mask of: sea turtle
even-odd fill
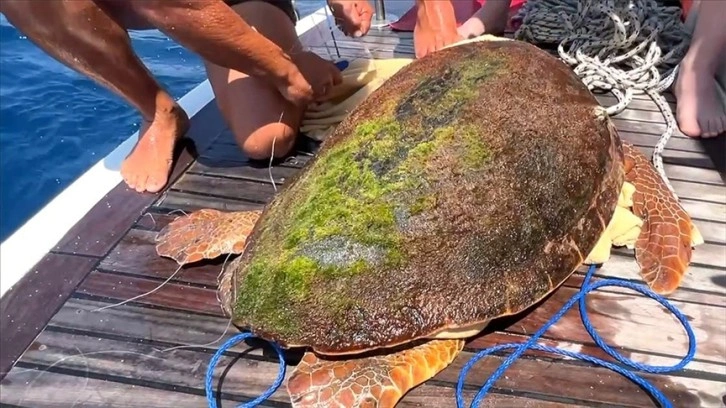
[[[288,348],[303,347],[307,351],[286,384],[294,407],[393,407],[406,392],[446,367],[462,349],[465,339],[477,334],[491,319],[518,313],[553,292],[583,263],[612,218],[625,180],[635,185],[633,212],[644,221],[635,249],[644,280],[657,292],[668,293],[678,288],[691,257],[691,220],[648,161],[637,149],[621,142],[612,123],[589,90],[565,64],[532,45],[517,41],[463,43],[407,64],[349,114],[322,145],[319,152],[262,211],[224,213],[207,209],[176,219],[159,233],[157,252],[184,264],[229,253],[243,253],[225,268],[219,290],[222,307],[237,326]]]

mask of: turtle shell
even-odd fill
[[[221,285],[222,303],[236,325],[288,347],[307,346],[322,354],[344,354],[400,344],[450,328],[463,327],[524,310],[560,285],[583,261],[600,237],[613,213],[623,180],[622,149],[617,133],[591,93],[568,67],[537,47],[516,40],[469,43],[445,49],[408,64],[352,111],[323,145],[318,155],[267,206],[249,239],[246,252],[229,264]]]

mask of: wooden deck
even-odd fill
[[[184,150],[174,171],[175,182],[164,194],[140,196],[119,186],[91,211],[2,302],[2,348],[0,370],[5,373],[0,392],[0,402],[7,407],[204,407],[204,373],[224,331],[226,339],[236,332],[221,313],[215,291],[222,260],[186,268],[155,293],[119,307],[93,311],[150,291],[174,273],[177,264],[154,254],[154,234],[182,211],[210,208],[228,210],[260,208],[275,195],[266,166],[254,166],[241,155],[212,102],[194,120],[189,137],[194,140],[196,155]],[[695,250],[693,263],[681,288],[669,298],[688,316],[698,339],[696,358],[686,369],[671,375],[644,375],[678,407],[722,407],[726,405],[726,176],[724,169],[724,137],[706,142],[675,134],[664,156],[666,170],[683,203],[702,232],[706,243]],[[486,399],[487,407],[655,407],[649,396],[628,380],[608,370],[577,361],[538,352],[529,352],[509,369]],[[634,360],[654,364],[675,364],[686,352],[686,336],[674,318],[653,301],[625,290],[611,288],[591,294],[587,300],[593,322],[606,341]],[[538,308],[521,318],[499,323],[496,331],[473,340],[451,366],[430,381],[409,393],[399,407],[454,407],[454,389],[461,366],[478,350],[499,343],[525,341],[578,290],[584,274],[578,272]],[[258,396],[272,383],[277,373],[276,355],[268,350],[242,345],[225,354],[217,371],[217,384],[222,375],[222,406],[230,407]],[[623,138],[650,153],[664,127],[656,105],[640,96],[628,110],[614,118]],[[357,42],[338,36],[337,48],[342,56],[412,56],[411,33],[377,32]],[[542,343],[609,359],[594,344],[585,331],[575,309],[545,334]],[[637,266],[630,251],[616,250],[611,260],[597,272],[598,278],[609,276],[637,280]],[[303,139],[298,153],[271,169],[275,184],[281,185],[308,161],[316,145]],[[469,374],[465,393],[468,402],[506,355],[498,355],[479,362]],[[332,43],[322,45],[319,33],[304,36],[305,42],[324,57],[337,49]],[[263,406],[276,407],[290,406],[284,386]],[[166,351],[186,344],[199,346]],[[603,103],[611,103],[610,96],[601,96]]]

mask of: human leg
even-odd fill
[[[274,153],[275,157],[285,156],[292,149],[301,122],[304,107],[298,107],[285,100],[274,88],[257,78],[205,61],[208,76],[219,107],[237,142],[247,156],[253,159],[268,159]],[[265,1],[251,0],[240,2],[232,6],[252,27],[288,53],[301,51],[302,47],[296,35],[291,17],[282,8]]]
[[[126,30],[92,0],[53,1],[44,2],[6,0],[2,2],[1,10],[8,20],[38,46],[57,60],[112,90],[138,109],[143,119],[139,142],[122,166],[121,173],[128,185],[138,191],[159,191],[167,183],[175,141],[186,132],[188,125],[187,115],[159,85],[133,51]]]
[[[681,131],[690,137],[712,137],[726,131],[726,107],[717,87],[725,85],[717,82],[718,72],[726,70],[726,28],[722,25],[726,18],[726,8],[720,1],[695,1],[689,12],[698,14],[690,17],[696,19],[690,47],[680,65],[678,77],[674,89],[677,102],[677,119]]]

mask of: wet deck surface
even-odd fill
[[[270,176],[279,187],[309,160],[316,145],[302,142],[298,153],[276,166],[253,165],[240,154],[212,101],[195,119],[189,135],[195,142],[198,158],[185,150],[175,169],[176,182],[164,194],[140,196],[120,186],[100,202],[37,267],[35,272],[2,300],[2,372],[6,372],[21,352],[23,356],[1,382],[0,401],[5,406],[40,407],[205,407],[203,384],[206,367],[217,346],[236,332],[221,313],[215,290],[223,260],[184,268],[157,292],[121,306],[93,311],[150,291],[171,276],[178,267],[173,261],[156,256],[153,244],[155,233],[182,212],[211,207],[229,211],[260,208],[276,194]],[[685,207],[701,231],[706,243],[695,250],[692,264],[682,287],[669,298],[688,316],[698,338],[696,358],[685,370],[669,375],[642,374],[678,407],[715,407],[726,406],[726,190],[724,163],[724,137],[706,143],[677,134],[672,138],[664,155],[666,170]],[[485,400],[490,407],[655,407],[649,396],[628,380],[608,370],[557,356],[530,351],[510,368]],[[593,323],[607,342],[635,361],[666,365],[675,364],[687,351],[687,338],[674,318],[651,300],[622,289],[609,288],[590,295],[587,301]],[[578,272],[534,311],[498,324],[496,330],[471,341],[455,362],[432,380],[408,393],[399,407],[454,407],[454,388],[461,368],[477,350],[500,343],[524,341],[578,291],[584,274]],[[242,344],[224,355],[217,373],[216,384],[222,374],[222,406],[229,407],[258,396],[272,383],[279,369],[274,353]],[[614,119],[622,138],[640,147],[648,156],[665,126],[656,106],[643,96]],[[387,33],[364,37],[365,47],[352,40],[339,40],[337,46],[342,56],[411,57],[411,33]],[[608,359],[586,334],[576,310],[572,310],[546,334],[541,343]],[[632,251],[615,249],[612,258],[597,273],[598,278],[611,277],[639,280]],[[506,355],[498,355],[479,362],[469,373],[465,395],[468,402]],[[323,56],[336,52],[333,43],[323,46],[319,34],[305,36],[305,41]],[[263,406],[278,407],[290,406],[284,386]],[[611,104],[612,100],[603,95],[601,102]],[[166,349],[190,345],[196,346],[173,350]]]

